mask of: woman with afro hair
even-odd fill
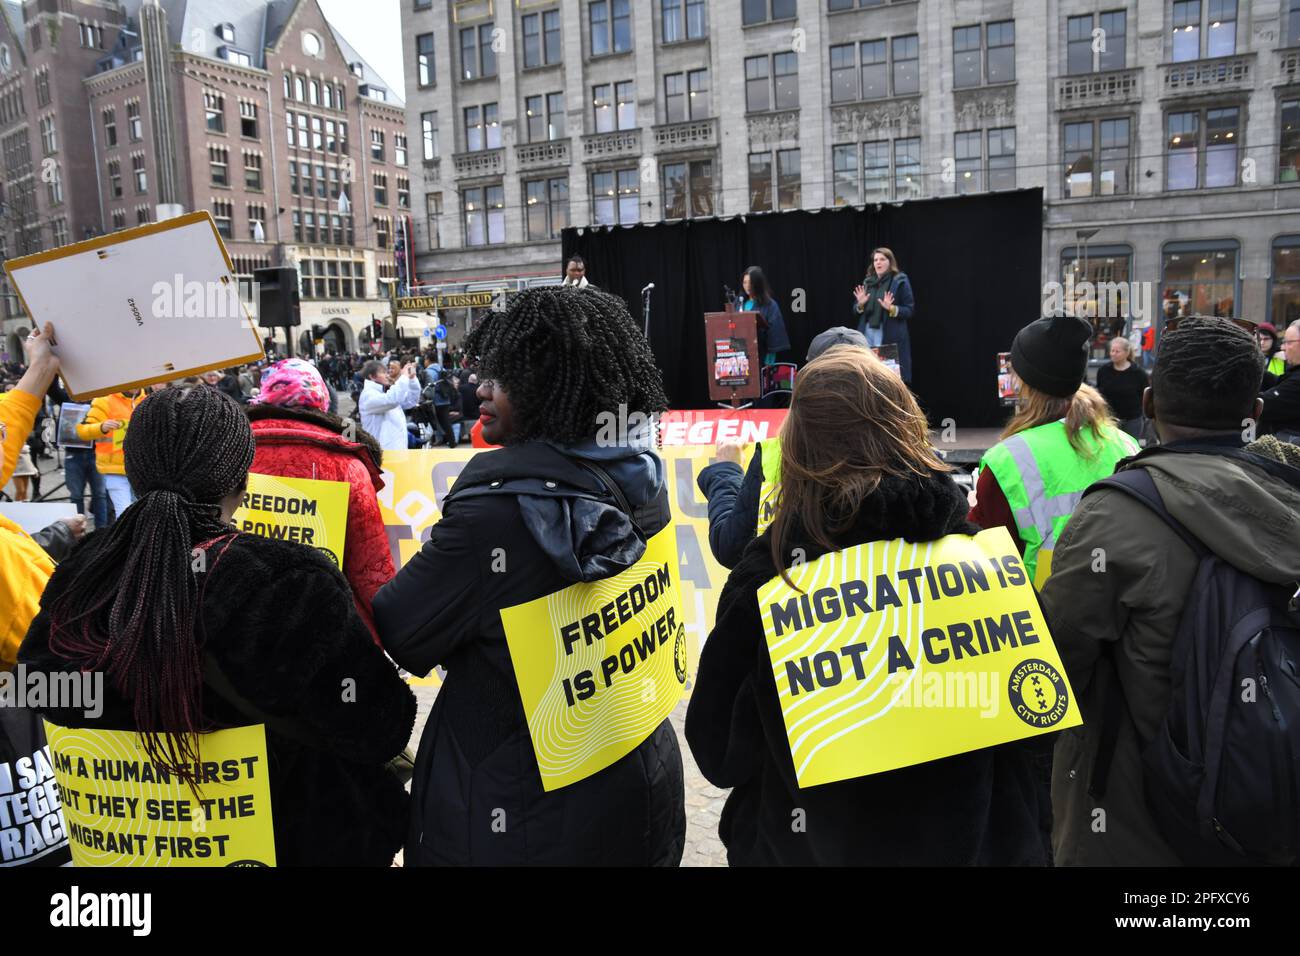
[[[663,410],[667,403],[650,349],[619,298],[589,289],[545,288],[523,292],[506,311],[483,319],[467,337],[466,354],[481,371],[480,414],[485,439],[503,448],[479,454],[468,463],[443,503],[442,516],[422,549],[373,600],[375,618],[384,647],[400,665],[421,676],[442,665],[447,675],[421,739],[412,790],[412,819],[405,855],[406,865],[678,865],[682,856],[685,827],[682,760],[673,727],[666,719],[636,749],[601,771],[548,794],[543,787],[499,612],[581,583],[609,578],[641,559],[647,541],[671,521],[663,468],[648,427],[610,442],[600,427],[606,415],[633,422]]]

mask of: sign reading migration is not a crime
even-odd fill
[[[350,485],[345,482],[283,477],[249,473],[246,493],[240,507],[232,517],[238,530],[266,537],[297,542],[324,551],[340,569],[343,565],[350,491]]]
[[[500,611],[544,789],[549,792],[575,783],[615,763],[643,743],[678,704],[687,680],[690,657],[680,596],[675,530],[670,525],[651,539],[641,560],[617,575],[596,582],[575,584],[543,598]]]
[[[808,787],[922,763],[1080,724],[1081,719],[1062,665],[1017,552],[1006,530],[998,527],[973,536],[953,535],[932,542],[878,541],[835,552],[789,570],[793,588],[778,576],[759,588],[758,600],[783,717],[799,786]]]

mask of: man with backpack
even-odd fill
[[[1300,750],[1300,614],[1295,610],[1300,568],[1300,450],[1270,437],[1252,442],[1264,361],[1252,335],[1231,319],[1181,318],[1168,323],[1142,410],[1155,422],[1162,444],[1120,463],[1117,473],[1090,488],[1057,542],[1052,575],[1041,592],[1042,605],[1084,716],[1085,725],[1061,732],[1055,749],[1052,786],[1053,846],[1057,865],[1295,864],[1300,821],[1295,760]]]

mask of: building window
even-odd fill
[[[796,18],[796,0],[742,0],[742,21],[744,25],[748,25],[777,20]]]
[[[957,133],[955,137],[955,185],[957,194],[977,192],[981,191],[982,150],[982,134],[978,131]]]
[[[1300,235],[1275,238],[1272,249],[1272,265],[1270,287],[1270,302],[1269,321],[1279,330],[1300,319]]]
[[[115,109],[110,108],[103,110],[102,115],[105,134],[106,147],[111,148],[117,146],[116,114]]]
[[[833,168],[833,205],[837,207],[859,204],[857,150],[856,143],[832,146]]]
[[[525,181],[524,186],[527,239],[532,240],[542,240],[558,238],[561,232],[568,224],[568,179],[563,177]]]
[[[125,210],[118,209],[113,211],[111,217],[114,231],[120,231],[126,227]]]
[[[1286,41],[1288,47],[1300,46],[1300,0],[1290,0],[1288,14]]]
[[[206,127],[208,132],[225,133],[224,108],[224,95],[211,91],[205,91],[204,96]]]
[[[262,191],[262,155],[253,153],[244,153],[245,187],[250,190],[257,191]]]
[[[971,87],[980,85],[982,78],[982,67],[981,26],[956,27],[953,32],[954,66],[953,88]]]
[[[428,87],[434,85],[435,79],[434,46],[434,35],[430,33],[416,36],[416,46],[417,82],[420,87]]]
[[[632,50],[630,0],[592,0],[588,7],[590,52],[593,57],[611,53],[622,53]]]
[[[632,224],[640,221],[639,169],[632,168],[593,173],[592,178],[593,218],[597,225]]]
[[[134,101],[126,103],[126,111],[128,126],[129,140],[132,142],[139,142],[143,139],[142,130],[142,122],[140,114],[140,106],[139,101]]]
[[[1162,300],[1167,316],[1209,315],[1225,317],[1235,316],[1238,247],[1235,240],[1215,243],[1176,242],[1166,244],[1163,250],[1163,279]]]
[[[1277,182],[1282,183],[1292,183],[1300,181],[1300,99],[1284,100],[1281,105],[1279,161]]]
[[[443,211],[442,192],[434,192],[426,194],[426,209],[428,244],[429,249],[440,249],[442,245],[441,240],[441,218]]]
[[[679,163],[665,164],[661,171],[663,182],[663,214],[665,219],[679,219],[714,215],[714,164],[712,159]]]
[[[623,81],[613,84],[603,84],[593,87],[593,104],[595,132],[610,132],[617,128],[621,130],[636,128],[636,110],[634,86],[633,81]],[[611,101],[611,89],[615,99],[615,103]]]
[[[665,121],[670,124],[686,121],[686,80],[684,72],[666,75],[664,79],[665,93]]]
[[[1195,111],[1172,113],[1167,116],[1166,190],[1230,187],[1237,184],[1239,125],[1239,107],[1227,107]]]
[[[781,53],[771,55],[746,58],[745,63],[747,112],[794,109],[798,107],[797,53]]]
[[[374,200],[376,205],[388,205],[388,178],[387,173],[373,172]]]
[[[919,137],[894,140],[894,163],[895,199],[918,198],[922,193],[921,170],[921,150]]]
[[[1093,72],[1123,69],[1126,64],[1126,10],[1103,12],[1097,15],[1097,32],[1094,37],[1094,14],[1067,17],[1067,74],[1077,75]]]
[[[1172,9],[1172,61],[1179,62],[1233,55],[1236,51],[1237,0],[1175,0]],[[1202,34],[1205,38],[1203,47]]]
[[[229,162],[229,153],[227,148],[218,146],[208,146],[210,173],[210,180],[213,185],[226,186],[230,185],[228,166]]]
[[[53,237],[53,245],[57,248],[68,244],[69,239],[66,219],[60,218],[55,220],[52,227]]]
[[[111,198],[121,198],[123,194],[122,178],[121,173],[121,164],[119,160],[110,160],[108,164],[109,194]]]
[[[464,189],[463,196],[466,238],[466,246],[478,246],[503,243],[505,239],[504,188],[500,185]]]
[[[53,163],[47,182],[47,196],[49,205],[54,206],[62,204],[63,200],[63,189],[61,169],[57,163]]]
[[[425,162],[429,162],[437,159],[439,155],[438,142],[438,131],[437,112],[426,112],[421,115],[422,143],[422,154]]]
[[[750,212],[770,212],[773,207],[773,174],[771,152],[749,153],[748,162],[750,202]]]
[[[798,209],[801,205],[801,151],[797,149],[777,151],[777,191],[778,205],[781,210]]]
[[[893,94],[897,96],[919,93],[919,41],[917,35],[894,37],[891,42],[892,56]]]
[[[1016,151],[1015,127],[989,129],[987,136],[988,140],[988,189],[994,190],[1016,189],[1015,155]]]
[[[103,32],[100,26],[84,22],[79,23],[80,41],[82,48],[99,50],[103,48]]]
[[[145,167],[145,159],[143,155],[132,156],[133,172],[136,192],[140,195],[148,192],[148,182]]]
[[[1010,82],[1015,80],[1015,30],[1014,21],[1008,20],[989,24],[986,26],[987,52],[986,81],[991,84]]]
[[[883,39],[830,47],[831,87],[831,102],[845,102],[883,98],[889,96],[888,81],[889,75],[888,42]],[[908,46],[896,47],[905,54],[912,52]]]
[[[708,72],[707,68],[683,73],[669,74],[665,76],[665,114],[667,123],[673,123],[708,118],[710,109]]]
[[[394,133],[394,162],[397,166],[404,167],[408,166],[408,141],[406,133]]]
[[[474,27],[464,27],[460,31],[462,77],[467,81],[497,75],[496,54],[492,46],[494,24],[490,22]]]
[[[240,100],[240,110],[241,136],[253,139],[258,138],[258,123],[257,118],[258,114],[257,105],[253,103]]]
[[[51,100],[49,81],[49,73],[48,68],[43,67],[37,72],[35,83],[37,102],[38,108],[43,108],[49,105]],[[6,65],[5,70],[9,69]]]
[[[249,227],[249,239],[253,241],[265,241],[266,206],[258,204],[247,204],[247,215]],[[259,227],[261,231],[261,238],[259,239]]]
[[[40,130],[43,153],[46,157],[58,151],[56,125],[54,116],[48,116],[40,119]]]
[[[705,2],[701,0],[661,0],[661,30],[662,42],[666,44],[687,40],[703,39],[707,34]]]
[[[482,106],[467,107],[464,111],[467,151],[476,151],[499,148],[501,144],[501,130],[497,103],[489,103]]]
[[[562,92],[544,95],[527,96],[525,103],[526,132],[529,142],[540,142],[565,138],[565,115]]]
[[[385,142],[385,135],[383,131],[378,129],[371,129],[371,159],[377,162],[384,162],[386,157]]]
[[[219,235],[228,240],[233,239],[233,204],[227,200],[215,200],[213,206],[213,215]]]
[[[408,178],[400,176],[396,177],[397,201],[398,208],[410,209],[410,183]]]
[[[376,244],[379,249],[386,249],[390,248],[391,227],[391,220],[387,217],[382,216],[377,218],[376,223]]]
[[[560,13],[557,9],[541,13],[525,15],[522,19],[522,26],[524,49],[523,57],[525,68],[530,68],[559,64],[562,54],[561,50]]]
[[[1063,130],[1065,167],[1065,194],[1068,199],[1098,195],[1126,194],[1129,190],[1130,123],[1129,118],[1115,118],[1066,125]]]

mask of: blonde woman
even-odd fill
[[[1038,588],[1051,574],[1051,558],[1057,538],[1089,485],[1113,473],[1117,462],[1141,450],[1134,439],[1119,429],[1102,394],[1084,382],[1092,328],[1081,318],[1061,315],[1037,320],[1020,331],[1012,343],[1011,368],[1021,384],[1016,412],[1002,433],[1002,440],[983,456],[969,520],[983,528],[1006,527],[1022,551],[1025,565]]]
[[[1136,439],[1140,439],[1143,427],[1142,396],[1149,384],[1149,374],[1138,365],[1136,349],[1128,339],[1117,337],[1112,339],[1109,348],[1111,364],[1100,367],[1097,374],[1097,389],[1109,405],[1124,431]]]

